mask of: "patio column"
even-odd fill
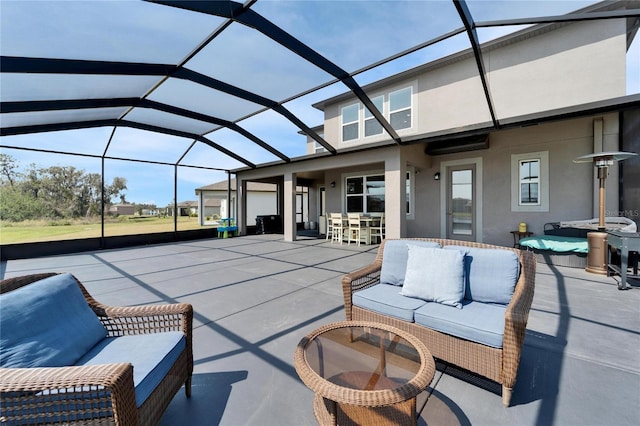
[[[198,193],[197,191],[198,197],[198,208],[197,212],[198,216],[198,221],[200,226],[204,226],[205,224],[205,198],[204,193],[203,191],[199,191]]]
[[[406,216],[405,212],[406,200],[406,184],[404,176],[404,168],[399,155],[385,160],[385,214],[386,238],[400,238],[406,234]]]
[[[294,241],[296,238],[296,216],[295,212],[296,206],[296,173],[285,172],[284,177],[283,193],[284,209],[282,214],[284,237],[284,241]]]
[[[240,180],[236,174],[236,199],[237,205],[236,224],[238,227],[240,235],[247,235],[247,180]]]

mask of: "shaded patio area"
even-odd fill
[[[188,400],[182,391],[175,397],[160,425],[316,425],[312,409],[313,393],[299,379],[293,367],[293,353],[299,339],[320,325],[344,319],[340,276],[373,261],[378,246],[336,244],[312,238],[285,243],[280,235],[257,235],[226,239],[213,239],[2,262],[2,278],[44,271],[70,272],[77,276],[97,300],[110,305],[186,302],[194,304],[194,372],[192,397]],[[636,425],[640,418],[640,287],[637,282],[630,291],[618,291],[616,278],[587,273],[583,270],[538,264],[535,293],[517,382],[510,408],[503,408],[497,384],[441,364],[430,386],[419,398],[420,424],[504,425]]]

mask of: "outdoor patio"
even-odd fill
[[[293,367],[293,354],[298,341],[317,326],[344,319],[340,279],[343,274],[372,262],[379,246],[332,244],[322,239],[305,238],[294,242],[284,242],[281,235],[259,235],[233,238],[203,240],[3,262],[0,274],[2,278],[47,271],[71,272],[78,277],[97,300],[110,305],[186,302],[194,305],[194,373],[192,398],[180,391],[164,415],[161,425],[316,425],[312,409],[313,392],[300,381]],[[616,278],[590,274],[583,270],[538,264],[536,287],[519,374],[510,408],[503,408],[498,385],[441,364],[430,387],[419,398],[420,424],[441,425],[637,425],[640,421],[640,283],[634,281],[632,290],[618,291]]]

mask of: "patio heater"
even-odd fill
[[[608,259],[607,252],[607,236],[605,224],[605,181],[608,175],[608,167],[613,165],[615,161],[621,161],[636,155],[635,153],[621,152],[600,152],[581,156],[573,160],[576,163],[582,163],[593,162],[597,170],[597,174],[599,182],[599,215],[598,232],[588,232],[588,252],[586,272],[606,275]]]

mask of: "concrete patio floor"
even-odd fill
[[[343,274],[372,262],[378,246],[342,246],[314,238],[285,243],[280,235],[261,235],[205,240],[2,262],[1,278],[47,271],[71,272],[78,277],[97,300],[110,305],[186,302],[194,304],[194,354],[195,364],[192,396],[188,400],[182,391],[174,399],[162,419],[161,426],[186,425],[316,425],[312,409],[313,394],[299,379],[293,367],[293,354],[298,341],[317,326],[344,319],[340,279]],[[617,291],[616,278],[590,274],[583,270],[538,264],[535,295],[511,408],[503,408],[497,384],[441,365],[430,387],[419,397],[420,425],[640,425],[640,287],[636,282],[631,290]]]

